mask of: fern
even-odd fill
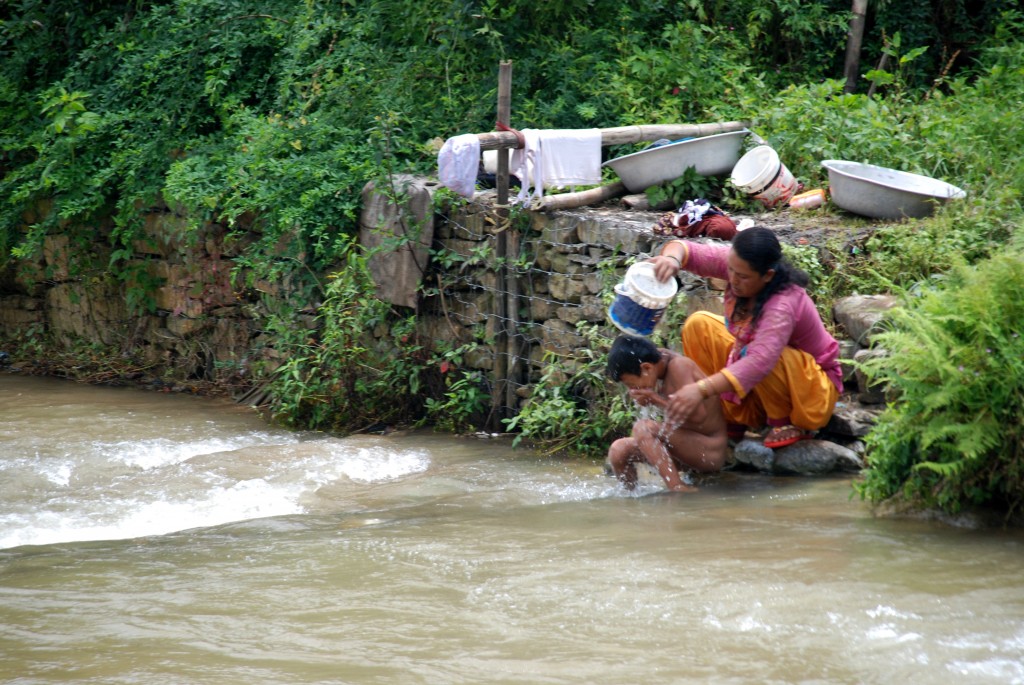
[[[1024,302],[1017,294],[1024,291],[1024,253],[1011,252],[970,267],[961,267],[952,272],[944,287],[932,289],[916,297],[907,296],[904,306],[891,312],[892,328],[876,336],[875,343],[889,353],[861,365],[873,382],[887,383],[898,399],[889,406],[868,438],[869,469],[856,487],[862,497],[876,502],[897,496],[921,507],[938,507],[953,514],[967,505],[992,506],[1012,514],[1024,504],[1024,402]]]

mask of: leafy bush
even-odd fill
[[[1019,513],[1024,502],[1024,325],[1024,298],[1024,251],[997,256],[976,266],[954,269],[942,286],[908,299],[904,308],[891,311],[892,329],[876,337],[876,345],[889,353],[862,365],[871,378],[890,387],[895,397],[867,439],[869,469],[857,488],[862,497],[877,502],[893,497],[921,508],[936,507],[953,514],[968,506],[987,506],[1012,514]]]
[[[389,305],[373,296],[374,288],[363,259],[354,247],[346,251],[344,267],[333,274],[325,289],[326,296],[318,311],[316,326],[295,326],[294,310],[286,309],[269,317],[267,326],[274,334],[277,355],[284,360],[270,375],[271,410],[275,418],[288,425],[318,429],[344,429],[363,428],[380,423],[407,421],[418,416],[415,398],[425,364],[422,348],[409,336],[409,322],[396,321],[398,336],[380,344],[373,336],[374,327],[389,325]]]
[[[632,404],[627,405],[626,392],[608,381],[605,371],[611,341],[598,333],[596,327],[580,325],[579,330],[590,340],[590,347],[571,358],[547,353],[542,377],[517,415],[505,421],[507,430],[518,432],[513,444],[526,440],[532,445],[547,452],[586,456],[603,456],[614,439],[628,434],[635,418]]]

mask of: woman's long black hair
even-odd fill
[[[809,282],[809,277],[806,272],[792,265],[783,255],[780,242],[773,231],[764,227],[752,227],[738,233],[732,240],[732,248],[738,256],[749,264],[754,270],[763,275],[773,268],[776,273],[755,298],[751,318],[751,325],[756,324],[765,303],[774,294],[792,283],[805,288]],[[747,307],[749,298],[737,298],[737,306]]]

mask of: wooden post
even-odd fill
[[[848,37],[844,67],[844,74],[845,80],[844,93],[849,94],[856,92],[862,43],[868,5],[868,0],[852,0],[851,17],[848,32]]]
[[[496,289],[494,297],[494,306],[496,318],[494,342],[495,355],[494,359],[490,421],[491,430],[497,432],[503,430],[502,419],[506,418],[507,410],[505,399],[508,382],[508,354],[510,336],[508,331],[509,307],[506,295],[507,287],[508,221],[509,169],[508,148],[514,145],[498,149],[498,165],[496,181],[497,198],[496,215],[497,224],[500,230],[496,236],[495,251],[495,263]],[[501,61],[499,67],[497,113],[497,122],[509,126],[511,95],[511,61]]]

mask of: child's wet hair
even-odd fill
[[[657,363],[661,358],[661,352],[655,344],[645,337],[629,335],[621,335],[613,343],[608,355],[606,370],[607,377],[614,381],[619,381],[623,374],[641,375],[641,363]]]

